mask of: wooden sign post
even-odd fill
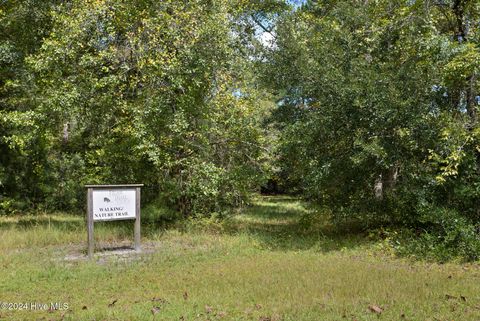
[[[144,184],[129,184],[127,185],[84,185],[87,189],[87,223],[88,245],[88,257],[92,259],[94,252],[94,222],[99,221],[128,220],[135,220],[134,231],[134,242],[136,251],[141,251],[140,240],[140,189]]]

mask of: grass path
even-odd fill
[[[83,218],[59,214],[46,217],[0,219],[0,302],[33,303],[68,302],[68,309],[49,311],[35,310],[11,311],[0,308],[0,320],[255,320],[259,321],[340,320],[480,320],[480,270],[477,265],[468,265],[415,263],[391,257],[379,250],[379,244],[360,234],[338,233],[326,220],[311,228],[306,228],[299,223],[299,218],[309,211],[297,200],[285,197],[261,197],[253,205],[225,222],[203,221],[190,224],[185,228],[173,228],[162,230],[145,220],[143,243],[154,244],[156,251],[137,260],[112,259],[106,262],[66,261],[61,259],[73,248],[82,248],[85,237]],[[129,238],[130,227],[123,224],[100,225],[96,231],[98,240],[119,242]]]

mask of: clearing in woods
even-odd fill
[[[0,218],[0,302],[0,320],[283,320],[480,320],[480,270],[477,265],[433,264],[394,258],[382,249],[382,243],[359,233],[347,233],[333,228],[325,217],[312,227],[302,226],[300,218],[309,211],[302,202],[293,197],[257,197],[255,204],[223,222],[214,219],[194,221],[180,227],[161,228],[146,216],[143,225],[144,254],[137,256],[128,255],[128,250],[100,256],[93,262],[78,258],[85,247],[86,232],[83,217],[60,214]],[[121,244],[132,239],[132,226],[124,222],[95,225],[97,243]],[[53,303],[66,309],[43,309]]]

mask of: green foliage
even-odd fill
[[[45,13],[49,23],[34,47],[24,52],[20,65],[26,76],[14,81],[27,90],[19,94],[19,98],[31,100],[24,110],[0,112],[0,118],[5,132],[0,133],[1,148],[8,151],[1,167],[25,164],[25,168],[14,174],[1,170],[2,193],[17,198],[26,198],[37,207],[71,210],[84,206],[83,184],[142,182],[157,193],[147,193],[145,201],[161,198],[165,205],[186,215],[203,214],[242,204],[262,180],[264,149],[260,125],[265,109],[257,106],[261,98],[252,85],[253,77],[247,70],[252,64],[247,55],[249,34],[239,27],[255,7],[241,2],[217,1],[213,2],[193,1],[188,3],[173,1],[74,1],[56,3],[46,6]],[[17,22],[17,13],[12,6],[3,18],[8,23]],[[10,61],[12,56],[8,39],[3,43],[4,61]],[[4,87],[12,86],[9,79]]]
[[[301,8],[284,14],[277,25],[277,46],[267,54],[264,83],[277,95],[280,102],[272,121],[281,132],[278,163],[289,183],[307,197],[332,210],[333,219],[337,222],[357,220],[364,228],[393,225],[416,229],[421,227],[422,244],[432,244],[431,236],[438,239],[434,246],[443,247],[445,251],[472,260],[478,257],[478,234],[473,223],[478,220],[480,211],[478,190],[480,161],[477,112],[480,83],[478,79],[479,11],[476,1],[448,2],[441,4],[389,0],[364,3],[361,7],[352,1],[328,3],[311,1]],[[430,204],[430,210],[423,210],[423,204]]]
[[[36,52],[42,44],[40,40],[47,35],[51,27],[50,10],[58,1],[48,1],[36,2],[28,0],[15,0],[13,1],[3,1],[0,5],[0,146],[0,202],[2,206],[2,212],[9,213],[34,207],[40,196],[39,185],[45,182],[46,178],[42,170],[45,159],[45,151],[48,144],[42,131],[42,125],[35,110],[36,99],[31,90],[31,77],[25,65],[25,57]]]
[[[223,217],[229,208],[248,203],[249,194],[263,184],[266,191],[289,191],[314,201],[337,225],[354,223],[365,230],[394,225],[414,231],[420,230],[419,244],[429,245],[436,237],[439,253],[456,253],[468,259],[477,259],[477,232],[475,224],[480,218],[480,128],[477,116],[480,99],[480,4],[474,0],[429,2],[404,0],[367,1],[360,6],[356,1],[306,1],[302,6],[290,6],[288,1],[201,0],[187,1],[118,0],[50,1],[17,0],[2,2],[0,9],[0,212],[8,214],[30,209],[77,210],[85,206],[83,184],[141,182],[145,184],[144,203],[156,204],[149,209],[153,217],[179,212],[182,217]],[[316,216],[304,217],[302,224],[315,226]],[[260,39],[272,38],[270,46]]]
[[[174,222],[182,218],[179,212],[172,209],[166,206],[164,201],[158,197],[157,199],[153,200],[146,205],[142,210],[142,223],[157,223],[166,224]]]
[[[433,254],[438,258],[445,261],[453,257],[459,257],[468,260],[478,260],[480,253],[480,243],[475,226],[470,222],[465,217],[455,210],[430,206],[424,206],[418,210],[420,216],[419,221],[425,225],[428,230],[421,234],[421,238],[417,244],[421,246],[420,253],[427,255]]]

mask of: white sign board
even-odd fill
[[[124,219],[136,219],[136,192],[134,188],[128,189],[116,189],[94,189],[92,196],[93,218],[94,221],[102,221]]]

